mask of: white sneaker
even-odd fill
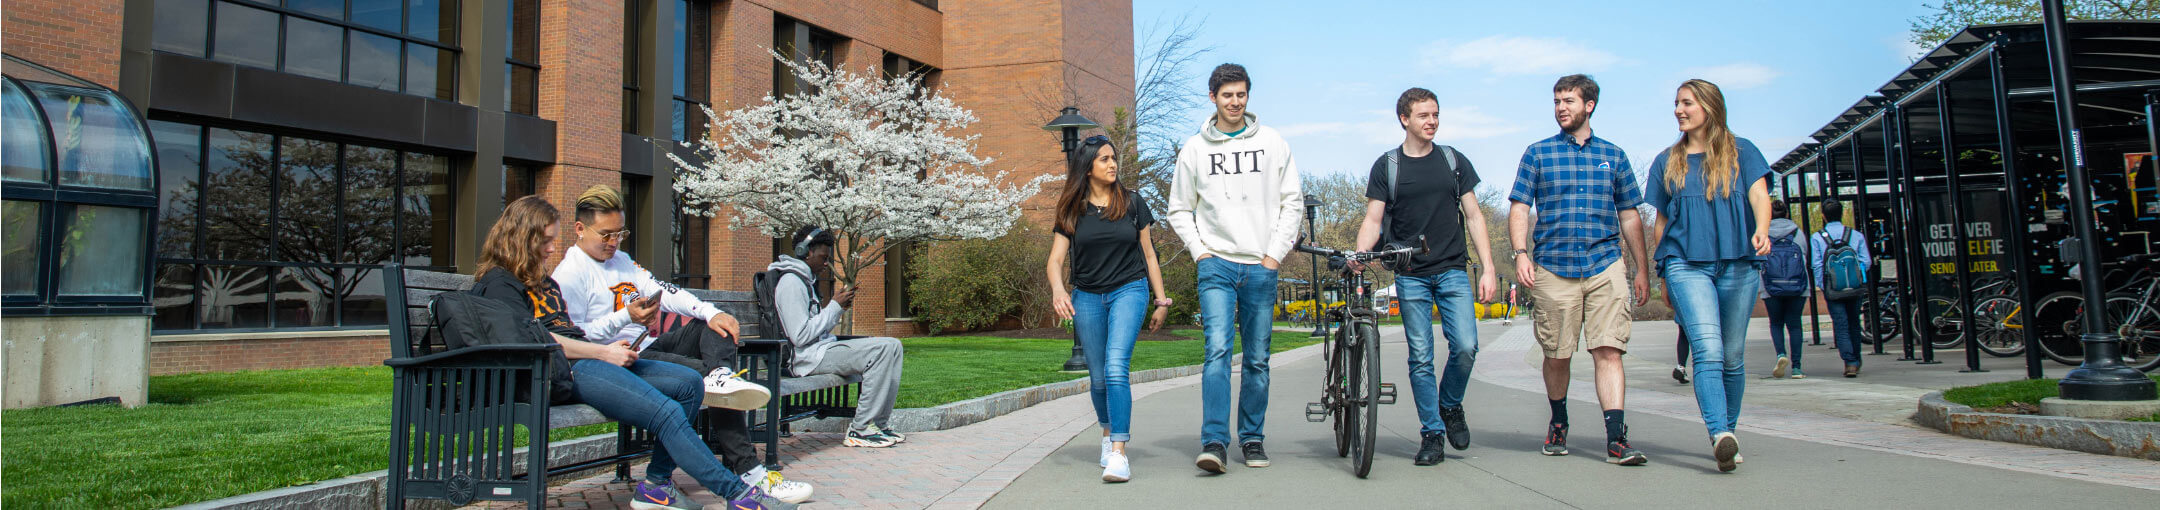
[[[1102,476],[1103,481],[1113,483],[1121,483],[1131,480],[1131,470],[1128,459],[1123,453],[1111,452],[1106,456],[1104,470]]]
[[[764,386],[737,378],[734,372],[725,367],[714,370],[704,378],[705,389],[704,406],[746,411],[760,409],[771,399],[771,392]]]
[[[1100,467],[1109,467],[1109,457],[1114,453],[1112,447],[1112,441],[1106,436],[1102,438],[1099,460]]]
[[[814,487],[810,484],[798,481],[786,480],[780,472],[776,471],[765,470],[762,476],[757,477],[756,482],[751,483],[769,496],[789,504],[799,504],[810,499],[814,492]]]
[[[1775,367],[1772,372],[1772,378],[1787,378],[1791,364],[1790,358],[1785,356],[1778,356]]]

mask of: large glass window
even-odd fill
[[[452,0],[288,0],[282,2],[242,2],[238,0],[158,0],[153,31],[153,46],[156,50],[281,71],[316,78],[447,100],[455,99],[457,3]]]
[[[623,54],[622,97],[622,132],[636,134],[645,134],[640,127],[638,74],[641,68],[640,47],[642,30],[641,17],[641,8],[644,0],[624,0],[624,27],[622,47]]]
[[[710,33],[710,15],[709,4],[701,1],[676,0],[677,16],[672,25],[671,43],[674,51],[671,112],[672,140],[683,141],[699,139],[707,128],[702,108],[709,105]]]
[[[162,121],[153,123],[164,181],[153,300],[156,331],[313,327],[370,327],[385,324],[386,308],[379,281],[381,264],[396,261],[431,270],[452,271],[451,165],[448,157],[324,140]]]
[[[539,14],[537,0],[508,0],[506,4],[507,30],[505,77],[505,111],[535,116],[537,110],[538,46]]]
[[[158,191],[149,131],[129,104],[106,88],[10,55],[4,58],[4,93],[0,93],[0,131],[5,131],[4,172],[0,172],[5,201],[0,201],[0,305],[11,315],[147,314],[151,218]]]

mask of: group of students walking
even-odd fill
[[[1682,136],[1657,156],[1641,186],[1623,149],[1594,135],[1589,123],[1598,105],[1599,85],[1586,75],[1559,78],[1553,89],[1553,114],[1560,132],[1525,149],[1511,193],[1508,227],[1517,283],[1529,289],[1551,415],[1542,454],[1568,456],[1570,423],[1565,403],[1573,353],[1585,349],[1592,355],[1609,463],[1640,466],[1649,459],[1627,439],[1624,366],[1634,307],[1648,303],[1652,270],[1663,276],[1689,354],[1693,384],[1714,459],[1727,472],[1742,462],[1736,430],[1744,391],[1743,345],[1774,230],[1766,159],[1753,143],[1729,131],[1723,94],[1712,82],[1690,79],[1675,89],[1674,116]],[[1225,473],[1234,439],[1246,467],[1268,467],[1263,430],[1269,390],[1269,346],[1278,268],[1300,235],[1301,177],[1286,141],[1247,110],[1252,81],[1242,66],[1224,63],[1207,80],[1214,112],[1178,153],[1167,199],[1166,218],[1198,266],[1198,292],[1204,336],[1199,470]],[[1471,249],[1483,261],[1493,261],[1475,191],[1480,179],[1469,159],[1433,140],[1438,124],[1438,98],[1426,88],[1410,88],[1398,98],[1395,111],[1405,140],[1376,159],[1370,171],[1356,250],[1423,237],[1430,249],[1393,268],[1404,315],[1410,382],[1423,436],[1413,464],[1427,466],[1445,462],[1444,448],[1466,449],[1471,442],[1463,402],[1478,350],[1473,302],[1493,301],[1498,277],[1467,272]],[[1070,153],[1066,186],[1055,208],[1057,229],[1047,269],[1058,314],[1072,320],[1091,369],[1091,394],[1102,431],[1101,465],[1106,483],[1131,480],[1129,359],[1144,317],[1154,329],[1172,305],[1150,237],[1152,210],[1119,180],[1115,144],[1097,135]],[[1230,435],[1232,336],[1242,341],[1242,379],[1236,399],[1237,434]],[[1444,370],[1435,371],[1434,310],[1448,346]],[[1834,223],[1824,234],[1864,250],[1865,242]],[[1842,329],[1855,322],[1840,314],[1854,303],[1833,300],[1830,306]],[[1814,274],[1821,277],[1824,243],[1816,242]],[[1656,209],[1655,221],[1646,224],[1639,206]],[[1825,202],[1824,211],[1836,219],[1838,203]]]

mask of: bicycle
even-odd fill
[[[1352,457],[1353,474],[1364,479],[1370,471],[1377,432],[1377,406],[1396,403],[1395,385],[1380,382],[1378,316],[1383,310],[1375,308],[1371,285],[1360,271],[1350,269],[1350,264],[1405,257],[1426,252],[1422,235],[1417,241],[1420,247],[1414,248],[1392,245],[1380,251],[1366,252],[1341,251],[1298,243],[1297,251],[1327,257],[1329,269],[1342,271],[1346,305],[1327,311],[1327,317],[1340,325],[1332,336],[1323,339],[1326,365],[1321,400],[1307,404],[1305,414],[1309,422],[1333,421],[1338,457]]]
[[[1898,287],[1884,282],[1877,299],[1860,299],[1859,319],[1859,340],[1862,344],[1870,346],[1897,338],[1902,332],[1902,321],[1900,317],[1901,293]],[[1882,309],[1891,310],[1891,313],[1877,313]]]
[[[2022,337],[1999,333],[2012,327],[2001,322],[2010,320],[2015,310],[2017,287],[2014,280],[2001,276],[1989,276],[1977,281],[1970,294],[1980,298],[1971,315],[1978,317],[1984,306],[1990,315],[1981,324],[1992,329],[1986,341],[1974,343],[1979,349],[1993,356],[2002,357],[2016,356],[2024,350]],[[1929,320],[1934,329],[1937,340],[1932,343],[1936,350],[1954,349],[1965,342],[1967,319],[1963,309],[1964,297],[1955,298],[1931,297],[1928,302],[1931,308],[1942,310]]]
[[[2160,272],[2160,254],[2140,254],[2123,257],[2122,262],[2136,267],[2127,282],[2104,293],[2103,321],[2119,339],[2119,354],[2123,363],[2141,371],[2150,372],[2160,367]],[[2043,299],[2035,314],[2035,323],[2045,325],[2037,330],[2041,336],[2039,343],[2042,354],[2059,363],[2075,366],[2083,364],[2082,323],[2085,308],[2082,295],[2076,292],[2060,292]],[[2109,272],[2109,280],[2127,269],[2116,269]]]

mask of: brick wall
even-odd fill
[[[185,373],[304,368],[334,366],[377,366],[390,356],[388,336],[354,336],[348,337],[195,341],[155,341],[150,344],[150,375],[164,375]]]
[[[7,53],[108,87],[117,87],[121,49],[122,15],[124,0],[8,0],[4,10],[4,33],[0,33],[0,45],[4,45]]]

